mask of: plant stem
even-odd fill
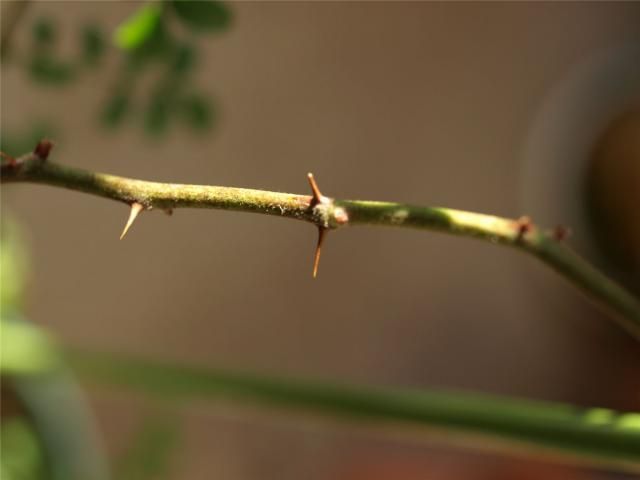
[[[45,149],[45,159],[34,153],[2,164],[2,182],[33,182],[72,189],[116,200],[148,210],[156,208],[170,211],[179,207],[212,208],[258,213],[292,218],[312,223],[322,229],[334,229],[344,226],[375,225],[418,228],[483,239],[499,244],[515,247],[533,255],[570,281],[591,299],[611,312],[621,326],[640,340],[640,301],[568,248],[562,242],[563,230],[544,232],[525,217],[516,220],[457,210],[384,202],[340,200],[323,197],[314,182],[314,196],[292,194],[228,187],[159,183],[126,178],[59,165],[45,160],[49,149]]]
[[[640,413],[620,412],[599,408],[584,408],[563,404],[536,402],[457,392],[364,388],[317,383],[309,381],[276,379],[214,371],[198,368],[146,361],[133,357],[67,350],[67,357],[72,367],[81,378],[96,384],[104,384],[159,396],[165,399],[210,401],[222,398],[294,410],[322,413],[343,418],[394,425],[412,425],[437,435],[448,434],[446,438],[470,440],[473,446],[541,455],[546,454],[565,462],[604,466],[640,472]]]

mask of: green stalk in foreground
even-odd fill
[[[179,401],[190,400],[213,401],[222,398],[284,408],[288,411],[312,412],[365,422],[422,427],[418,432],[446,435],[446,439],[455,440],[459,437],[473,446],[549,456],[565,462],[607,467],[628,471],[640,472],[640,413],[620,412],[599,408],[582,408],[568,405],[499,398],[490,396],[455,392],[363,388],[317,383],[309,381],[275,379],[152,362],[130,357],[74,351],[69,351],[66,355],[72,367],[80,377],[97,384],[106,384]]]
[[[52,146],[50,142],[44,141],[39,143],[34,152],[15,159],[3,153],[2,182],[30,182],[50,185],[88,193],[123,202],[131,206],[131,213],[122,237],[141,212],[156,209],[167,211],[182,207],[211,208],[268,214],[307,221],[317,226],[320,232],[314,263],[314,277],[317,269],[322,242],[328,230],[346,226],[375,225],[418,228],[477,238],[518,248],[532,255],[548,265],[571,282],[590,298],[610,312],[622,327],[640,340],[640,301],[622,287],[611,280],[573,252],[563,244],[564,230],[559,228],[552,232],[544,232],[525,217],[517,220],[444,208],[427,207],[386,202],[339,200],[323,196],[310,174],[313,195],[301,195],[228,187],[159,183],[126,178],[59,165],[46,161]]]

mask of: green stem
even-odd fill
[[[447,434],[447,438],[473,439],[476,445],[539,455],[546,454],[564,461],[606,466],[625,470],[640,471],[640,413],[620,412],[598,408],[583,408],[563,404],[535,402],[456,392],[365,388],[317,383],[309,381],[274,379],[151,362],[132,357],[74,351],[69,351],[67,356],[73,369],[88,381],[120,387],[175,400],[216,400],[222,398],[295,410],[327,414],[344,418],[387,424],[403,424],[426,428],[433,434]]]
[[[317,192],[312,196],[227,187],[159,183],[126,178],[54,164],[31,153],[12,163],[2,164],[2,182],[31,182],[51,185],[84,192],[123,202],[130,205],[136,203],[148,210],[155,208],[166,210],[182,207],[211,208],[250,212],[287,217],[310,222],[323,229],[362,225],[377,225],[416,228],[478,238],[518,248],[537,257],[571,282],[590,298],[610,311],[621,326],[640,340],[640,301],[625,289],[611,280],[561,243],[561,231],[547,233],[525,219],[517,220],[444,208],[437,208],[385,202],[340,200],[325,197]]]

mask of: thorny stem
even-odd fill
[[[495,243],[514,247],[533,255],[566,278],[590,298],[613,313],[619,324],[640,340],[640,301],[564,245],[562,240],[566,231],[544,232],[525,217],[517,220],[451,209],[419,206],[388,202],[341,200],[323,196],[310,176],[313,196],[228,187],[160,183],[132,179],[59,165],[45,160],[50,149],[41,147],[42,141],[33,153],[2,163],[2,182],[30,182],[62,187],[108,198],[134,206],[139,205],[145,210],[158,209],[169,211],[179,207],[209,208],[251,212],[292,218],[316,224],[323,235],[327,229],[335,229],[342,226],[375,225],[418,228],[483,239]]]

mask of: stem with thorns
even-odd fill
[[[572,283],[590,298],[611,312],[621,326],[640,340],[640,300],[610,279],[572,251],[562,242],[567,229],[545,232],[525,217],[516,220],[445,208],[428,207],[389,202],[342,200],[326,197],[320,191],[311,174],[309,178],[313,196],[228,187],[159,183],[127,178],[60,165],[47,161],[51,147],[50,142],[42,141],[32,153],[16,159],[10,158],[2,164],[2,182],[31,182],[61,187],[105,197],[128,204],[133,209],[123,235],[141,212],[156,209],[167,211],[183,207],[225,209],[286,217],[310,222],[318,227],[319,235],[312,272],[316,276],[321,247],[327,231],[345,226],[374,225],[418,228],[477,238],[517,248],[532,255],[548,265]]]

